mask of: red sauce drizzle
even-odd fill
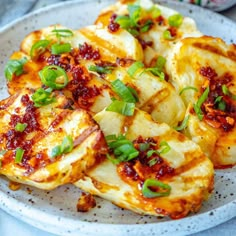
[[[79,46],[79,57],[80,57],[87,60],[99,60],[101,56],[98,49],[93,49],[91,45],[90,45],[85,42],[85,43]]]

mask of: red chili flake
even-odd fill
[[[153,46],[153,42],[151,41],[146,41],[138,37],[139,38],[137,38],[142,47],[143,50],[147,48],[148,46],[151,47]]]
[[[203,76],[208,78],[209,79],[214,79],[217,75],[216,71],[210,67],[201,67],[200,70],[200,74]]]
[[[160,15],[161,16],[159,16],[154,20],[159,24],[157,25],[161,25],[160,26],[165,24],[165,18],[164,17]]]
[[[115,22],[115,20],[117,17],[117,15],[116,14],[112,14],[109,20],[108,28],[109,32],[114,33],[118,31],[120,27],[120,26],[119,24]]]
[[[128,58],[117,58],[116,60],[116,64],[117,64],[122,67],[128,67],[132,65],[135,61],[135,60]]]
[[[79,56],[84,59],[89,60],[99,60],[100,58],[101,57],[98,49],[93,49],[91,45],[90,45],[85,42],[85,43],[79,46]]]

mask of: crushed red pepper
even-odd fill
[[[153,150],[157,150],[159,145],[158,146],[158,141],[154,138],[144,138],[140,136],[138,138],[133,141],[134,146],[139,152],[139,156],[134,159],[128,162],[121,162],[118,166],[118,172],[121,177],[124,181],[130,182],[134,181],[141,182],[149,178],[154,178],[160,180],[171,177],[175,174],[175,169],[170,166],[168,162],[155,152],[149,158],[147,155],[148,151]],[[147,144],[148,149],[140,149],[140,144]],[[150,161],[154,159],[156,159],[156,160],[153,165],[150,165]]]
[[[209,82],[209,86],[210,90],[207,98],[203,104],[201,108],[204,115],[204,119],[207,123],[215,128],[220,128],[227,132],[231,131],[235,125],[236,113],[236,100],[234,100],[230,94],[224,94],[222,87],[225,86],[228,88],[232,83],[233,75],[226,73],[219,77],[214,69],[208,66],[209,67],[201,67],[199,71],[200,75],[201,75],[207,78]],[[216,98],[220,98],[224,105],[224,109],[219,109]]]

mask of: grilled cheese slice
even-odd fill
[[[39,108],[35,108],[31,99],[33,91],[25,89],[0,102],[0,132],[1,142],[0,146],[1,154],[0,160],[1,160],[0,174],[4,175],[13,181],[37,187],[43,189],[53,189],[61,185],[68,183],[73,183],[83,176],[85,170],[101,160],[103,155],[106,151],[106,146],[103,134],[92,118],[84,110],[77,110],[63,109],[69,106],[67,99],[61,94],[54,93],[56,102]],[[64,152],[53,155],[56,149],[62,145],[67,148],[71,147],[69,151]],[[16,128],[18,124],[26,126],[21,131]],[[68,138],[73,143],[68,147]]]
[[[117,165],[113,164],[110,160],[106,160],[86,171],[86,175],[74,184],[83,190],[111,201],[115,204],[126,209],[142,214],[161,216],[169,216],[172,218],[180,218],[185,216],[189,213],[198,211],[203,201],[207,199],[212,190],[213,186],[214,171],[212,163],[203,153],[198,145],[188,139],[183,135],[173,130],[167,125],[163,123],[155,123],[147,113],[137,109],[134,115],[131,119],[113,112],[102,111],[94,116],[95,119],[99,124],[105,135],[118,134],[125,133],[127,139],[132,141],[137,144],[137,140],[150,140],[151,143],[155,139],[159,143],[164,142],[168,143],[170,150],[160,155],[159,161],[151,165],[147,158],[153,158],[140,155],[133,160],[126,162],[122,162]],[[171,188],[170,196],[154,197],[145,197],[141,190],[144,183],[149,178],[158,179],[165,184],[168,184]]]
[[[168,21],[168,18],[179,13],[176,11],[167,7],[158,4],[154,4],[151,0],[143,0],[136,2],[131,0],[125,1],[121,0],[110,6],[102,10],[95,22],[95,24],[104,26],[109,27],[112,17],[117,16],[126,16],[129,14],[128,9],[128,5],[137,5],[141,7],[141,18],[140,22],[149,20],[153,21],[152,22],[150,29],[146,31],[142,31],[136,36],[143,47],[144,51],[144,61],[147,66],[150,66],[156,59],[160,55],[164,57],[168,56],[171,51],[173,46],[181,39],[188,37],[198,37],[203,35],[197,28],[195,21],[191,18],[187,17],[183,17],[183,20],[180,26],[176,27],[171,26]],[[170,31],[174,35],[170,39],[166,39],[163,35],[165,31]],[[158,10],[160,14],[153,13],[157,15],[152,15],[153,8]],[[112,33],[114,34],[118,34],[120,29]]]
[[[235,123],[236,119],[235,110],[236,105],[235,101],[236,87],[236,49],[235,45],[228,45],[220,39],[207,36],[197,38],[186,38],[177,43],[167,59],[167,69],[169,73],[171,82],[175,85],[177,91],[181,93],[181,96],[188,107],[187,115],[190,117],[187,128],[185,130],[186,135],[200,145],[202,149],[212,160],[216,168],[224,168],[236,165],[235,145],[234,140],[236,130]],[[202,101],[201,106],[197,109],[196,107],[199,103],[199,99]],[[208,94],[206,89],[209,89]],[[203,94],[205,90],[205,97]]]

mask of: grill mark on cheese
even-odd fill
[[[126,58],[127,56],[127,52],[123,50],[122,51],[122,47],[119,48],[110,42],[99,37],[92,32],[87,29],[80,29],[81,33],[92,42],[96,42],[96,45],[99,45],[100,51],[105,49],[101,55],[101,56],[106,58],[107,61],[115,62],[116,58]],[[107,50],[110,53],[106,53]]]
[[[153,95],[139,107],[142,110],[144,110],[150,114],[154,110],[156,110],[156,108],[158,105],[158,103],[162,104],[166,98],[168,98],[170,94],[169,90],[166,88],[164,88]]]
[[[197,42],[193,43],[193,46],[200,49],[205,50],[212,53],[219,55],[226,58],[230,58],[232,60],[236,62],[236,53],[232,51],[225,51],[221,50],[221,49],[209,44],[205,43],[204,43]]]

